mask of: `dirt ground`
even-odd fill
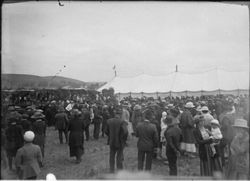
[[[98,141],[93,139],[92,136],[93,125],[91,125],[91,139],[87,142],[86,140],[84,144],[85,149],[85,153],[82,158],[82,162],[79,164],[75,164],[75,158],[69,158],[69,148],[67,144],[59,144],[58,132],[51,127],[47,129],[47,133],[45,151],[44,166],[41,173],[39,174],[38,179],[45,179],[48,173],[53,173],[57,179],[92,179],[109,178],[113,178],[112,175],[108,175],[109,169],[109,148],[107,144],[107,137],[101,137]],[[124,153],[124,170],[129,172],[136,173],[137,171],[137,149],[136,144],[138,139],[132,136],[128,141],[128,147],[125,148]],[[193,159],[182,157],[178,161],[178,176],[185,178],[193,178],[199,175],[199,161],[198,157]],[[169,170],[168,165],[164,164],[164,162],[160,160],[154,160],[153,162],[151,174],[159,177],[164,178],[169,176]],[[16,179],[15,173],[12,171],[7,171],[7,179]],[[133,174],[128,174],[132,180],[138,178],[133,178]],[[129,177],[126,176],[122,179],[126,179]]]

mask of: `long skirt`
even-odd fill
[[[82,156],[84,152],[84,148],[83,145],[78,145],[80,146],[71,146],[69,147],[70,151],[70,157],[74,157],[74,156],[78,158]]]
[[[200,172],[201,176],[213,176],[214,174],[214,172],[222,172],[222,167],[220,159],[216,153],[214,157],[213,157],[210,155],[209,150],[209,145],[206,145],[207,154],[206,155],[206,159],[200,159]]]

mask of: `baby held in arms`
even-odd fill
[[[210,131],[206,129],[206,130],[210,136],[210,139],[211,137],[214,141],[214,143],[210,144],[210,146],[212,150],[213,156],[216,154],[216,151],[214,146],[219,144],[221,139],[222,139],[223,136],[222,135],[220,129],[220,125],[218,120],[214,119],[211,122],[211,131]]]

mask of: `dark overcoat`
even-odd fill
[[[35,137],[33,143],[40,146],[40,147],[42,151],[42,153],[45,145],[45,143],[46,129],[46,125],[45,121],[41,120],[37,120],[33,123],[32,127],[33,133],[34,131]]]
[[[181,140],[185,143],[195,143],[195,139],[193,135],[194,124],[194,120],[190,111],[189,110],[185,110],[181,115],[180,118],[180,127],[182,131],[183,136],[183,140]]]
[[[144,121],[139,123],[138,124],[136,128],[136,135],[139,139],[137,144],[138,150],[143,151],[154,151],[152,150],[156,147],[158,147],[158,134],[156,126],[148,121]]]
[[[15,156],[18,149],[23,146],[24,141],[23,138],[23,131],[21,126],[16,124],[14,125],[11,124],[6,130],[6,148],[7,154],[13,157]]]
[[[75,117],[70,120],[68,129],[70,133],[69,134],[69,146],[76,147],[74,146],[79,146],[83,147],[84,139],[84,127],[85,129],[84,121],[78,117]]]
[[[67,129],[68,125],[68,117],[66,113],[64,112],[59,112],[61,113],[57,113],[55,116],[55,125],[56,129],[60,130],[64,130]]]
[[[115,117],[116,118],[112,118],[107,121],[107,126],[106,131],[105,131],[108,137],[108,144],[109,144],[111,148],[117,149],[122,148],[125,146],[128,134],[127,124],[126,122],[121,120],[121,118]]]

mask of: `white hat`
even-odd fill
[[[54,174],[50,173],[46,175],[46,181],[56,181],[56,178]]]
[[[201,111],[209,111],[209,110],[207,106],[203,106],[200,110]]]
[[[33,141],[35,136],[34,132],[30,131],[26,131],[24,134],[24,140],[28,142],[32,142]]]
[[[219,126],[220,126],[219,121],[215,119],[211,120],[210,124],[211,122],[211,124],[215,124]]]
[[[194,108],[195,107],[192,102],[187,102],[185,106],[187,108]]]
[[[162,117],[167,116],[167,114],[164,110],[162,113]]]
[[[235,124],[231,126],[244,128],[249,128],[247,124],[247,121],[243,119],[236,119],[234,123]]]
[[[174,108],[174,105],[172,104],[168,104],[167,107],[170,108]]]

